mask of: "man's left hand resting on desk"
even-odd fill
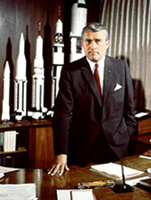
[[[67,155],[63,154],[59,154],[61,155],[56,155],[54,162],[53,161],[52,166],[49,171],[48,174],[51,174],[52,176],[58,173],[59,177],[60,176],[64,173],[65,168],[66,170],[70,170],[69,169],[67,165]]]

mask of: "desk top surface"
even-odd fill
[[[75,166],[70,166],[70,172],[66,171],[64,175],[60,177],[52,176],[48,175],[41,169],[20,169],[19,171],[15,172],[9,173],[2,179],[0,179],[0,183],[3,184],[13,184],[32,183],[36,183],[36,196],[37,196],[39,200],[56,200],[56,189],[73,189],[77,187],[78,183],[86,182],[91,181],[103,181],[108,180],[110,179],[106,177],[97,173],[89,171],[89,166],[83,168]],[[151,199],[151,193],[149,193],[135,186],[134,187],[134,192],[130,193],[126,193],[120,194],[115,193],[109,188],[107,188],[95,189],[94,192],[97,198],[97,200],[103,199],[104,200],[112,200],[116,199],[120,200],[125,200],[130,199],[128,200],[140,199],[144,200]],[[140,170],[145,171],[146,171],[147,168],[151,167],[151,160],[145,159],[143,158],[132,157],[124,159],[124,166],[126,166]]]
[[[147,134],[139,135],[132,135],[131,138],[132,140],[136,140],[138,142],[146,144],[151,146],[151,133]]]

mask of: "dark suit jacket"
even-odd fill
[[[103,130],[105,136],[110,146],[118,157],[122,157],[126,152],[128,145],[130,136],[135,132],[136,124],[134,113],[133,89],[132,82],[128,67],[124,61],[106,56],[105,63],[104,79],[103,98],[103,104],[101,103],[95,80],[88,63],[85,57],[70,64],[66,67],[63,68],[63,70],[60,82],[60,89],[55,105],[55,110],[53,122],[54,140],[54,144],[55,154],[69,154],[69,148],[72,149],[72,153],[77,154],[77,156],[83,156],[90,152],[100,133]]]

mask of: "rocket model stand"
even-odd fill
[[[3,93],[2,108],[2,115],[1,120],[4,121],[9,121],[10,119],[10,107],[9,103],[10,97],[10,68],[8,62],[7,60],[4,68],[3,79]]]
[[[36,55],[34,61],[34,70],[32,80],[32,107],[35,111],[35,115],[34,113],[33,118],[37,118],[41,117],[42,112],[44,109],[44,74],[44,69],[43,52],[43,40],[40,34],[41,30],[41,24],[39,21],[39,32],[38,36],[36,40]],[[36,116],[37,115],[39,116]]]
[[[54,106],[56,97],[58,93],[59,87],[59,83],[62,67],[64,63],[64,51],[63,34],[63,25],[60,19],[59,18],[56,24],[56,31],[54,40],[53,51],[53,64],[51,74],[52,80],[51,97],[51,109]]]
[[[20,120],[25,116],[26,116],[27,110],[26,111],[27,107],[26,103],[27,101],[27,86],[26,69],[26,61],[24,51],[24,45],[25,45],[23,33],[21,33],[19,47],[19,51],[16,66],[16,74],[14,82],[15,82],[15,99],[14,103],[15,105],[14,109],[15,113],[15,119]]]
[[[77,60],[84,56],[84,54],[81,43],[81,35],[83,27],[85,27],[87,23],[87,10],[85,0],[78,0],[76,4],[75,2],[72,7],[71,14],[71,28],[70,37],[71,45],[70,62]]]

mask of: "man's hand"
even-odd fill
[[[68,166],[67,165],[67,155],[63,154],[59,154],[61,155],[57,155],[55,158],[54,163],[53,161],[52,166],[49,170],[48,174],[51,174],[52,176],[58,173],[58,174],[60,177],[63,173],[65,169],[68,170],[69,170]]]

